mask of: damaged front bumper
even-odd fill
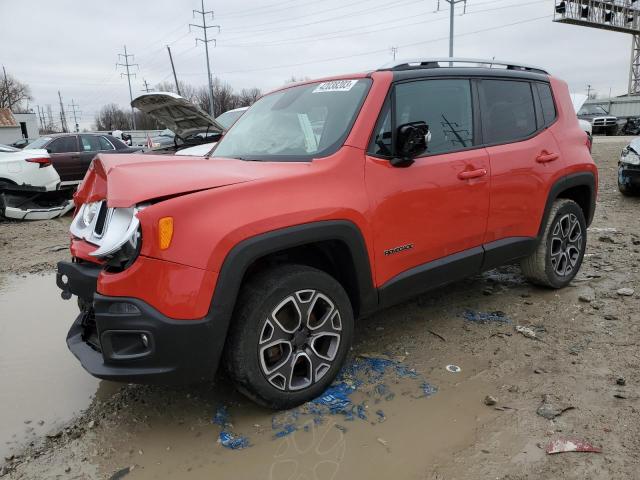
[[[618,183],[625,186],[629,187],[640,188],[640,165],[636,165],[620,162],[618,170]]]
[[[97,378],[132,383],[159,383],[166,384],[196,382],[213,379],[224,343],[225,329],[208,316],[198,320],[176,320],[167,317],[147,303],[137,298],[108,296],[97,293],[97,285],[102,267],[87,263],[58,262],[57,283],[62,290],[62,296],[67,299],[74,295],[78,296],[80,312],[72,325],[67,337],[67,346],[88,372]]]
[[[63,216],[73,209],[74,205],[73,201],[66,192],[58,191],[47,191],[20,189],[8,190],[0,193],[0,214],[7,218],[21,220],[44,220],[51,219]]]

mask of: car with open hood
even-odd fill
[[[493,60],[445,59],[400,60],[377,70],[287,85],[260,98],[226,133],[207,157],[179,157],[164,155],[97,155],[75,197],[77,210],[70,227],[72,260],[59,263],[56,279],[65,299],[77,295],[80,310],[67,335],[67,345],[86,370],[98,378],[139,383],[210,381],[221,363],[241,392],[265,407],[288,409],[322,395],[339,372],[351,346],[356,319],[451,282],[503,265],[517,263],[528,280],[551,290],[568,286],[578,273],[587,247],[587,229],[594,216],[598,179],[587,136],[579,126],[566,83],[538,67]],[[203,119],[177,99],[169,105],[159,96],[148,95],[144,103],[166,109],[167,127],[187,130],[201,128]]]
[[[224,127],[207,113],[183,97],[171,92],[150,92],[136,98],[130,103],[133,107],[148,115],[166,127],[160,135],[152,138],[149,150],[155,152],[174,153],[180,149],[198,145],[217,142],[224,131]]]

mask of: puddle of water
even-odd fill
[[[54,275],[30,275],[25,277],[19,276],[6,276],[0,280],[0,386],[0,456],[5,455],[14,448],[37,436],[48,432],[87,406],[99,385],[99,381],[87,374],[68,350],[65,341],[67,332],[78,310],[74,302],[61,299]]]
[[[195,391],[187,389],[177,395],[169,394],[172,400],[167,402],[167,391],[149,392],[143,405],[130,405],[125,415],[135,418],[146,417],[144,424],[120,422],[117,431],[107,433],[103,438],[115,454],[109,461],[105,472],[107,476],[120,466],[137,465],[130,475],[131,479],[180,478],[248,478],[276,480],[309,478],[319,480],[358,478],[422,478],[425,472],[455,451],[474,443],[474,434],[480,424],[489,420],[497,413],[484,405],[481,400],[485,392],[494,390],[477,376],[477,367],[465,363],[461,374],[451,374],[443,368],[429,376],[439,387],[438,392],[428,397],[417,397],[415,378],[389,378],[390,389],[395,393],[394,398],[376,403],[359,392],[354,393],[354,403],[368,398],[367,421],[356,417],[349,421],[342,415],[324,415],[321,423],[315,422],[313,416],[301,416],[296,424],[297,429],[282,437],[274,436],[273,419],[283,414],[266,410],[227,390],[228,386],[222,385],[208,395],[196,394],[198,400],[193,400]],[[218,405],[231,405],[228,411],[233,432],[249,439],[251,446],[241,450],[230,450],[220,445],[218,438],[221,427],[211,423]],[[383,409],[385,418],[381,423],[375,413],[379,409]]]

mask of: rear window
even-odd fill
[[[68,136],[55,139],[48,147],[51,151],[51,153],[65,153],[76,152],[78,151],[76,137],[74,136]]]
[[[537,87],[541,104],[543,117],[545,126],[549,126],[555,121],[556,117],[556,110],[552,93],[550,85],[541,83],[536,83]]]
[[[481,108],[483,120],[484,143],[489,144],[509,143],[519,141],[527,138],[537,131],[534,101],[530,82],[523,81],[501,80],[483,80],[481,91]]]

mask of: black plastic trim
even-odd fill
[[[217,320],[229,324],[244,275],[250,265],[264,256],[291,248],[328,240],[337,240],[346,244],[351,254],[357,278],[357,290],[361,316],[374,311],[378,302],[377,293],[373,283],[370,263],[367,248],[362,235],[357,226],[351,222],[342,220],[322,221],[290,227],[262,234],[242,241],[231,250],[225,259],[219,274],[211,306],[210,313],[215,312]]]
[[[593,172],[580,172],[565,176],[558,180],[552,186],[549,192],[542,219],[540,225],[538,235],[539,240],[543,235],[553,203],[559,196],[564,191],[570,188],[578,186],[585,186],[589,187],[590,196],[589,201],[589,211],[586,220],[587,226],[591,225],[595,213],[596,203],[596,181]]]
[[[379,288],[380,308],[385,308],[416,296],[427,291],[452,282],[480,273],[483,260],[484,251],[482,247],[475,247],[410,269],[394,277]]]
[[[483,248],[485,253],[481,269],[483,272],[515,261],[524,258],[533,253],[537,246],[537,239],[529,237],[510,237],[485,244]]]

